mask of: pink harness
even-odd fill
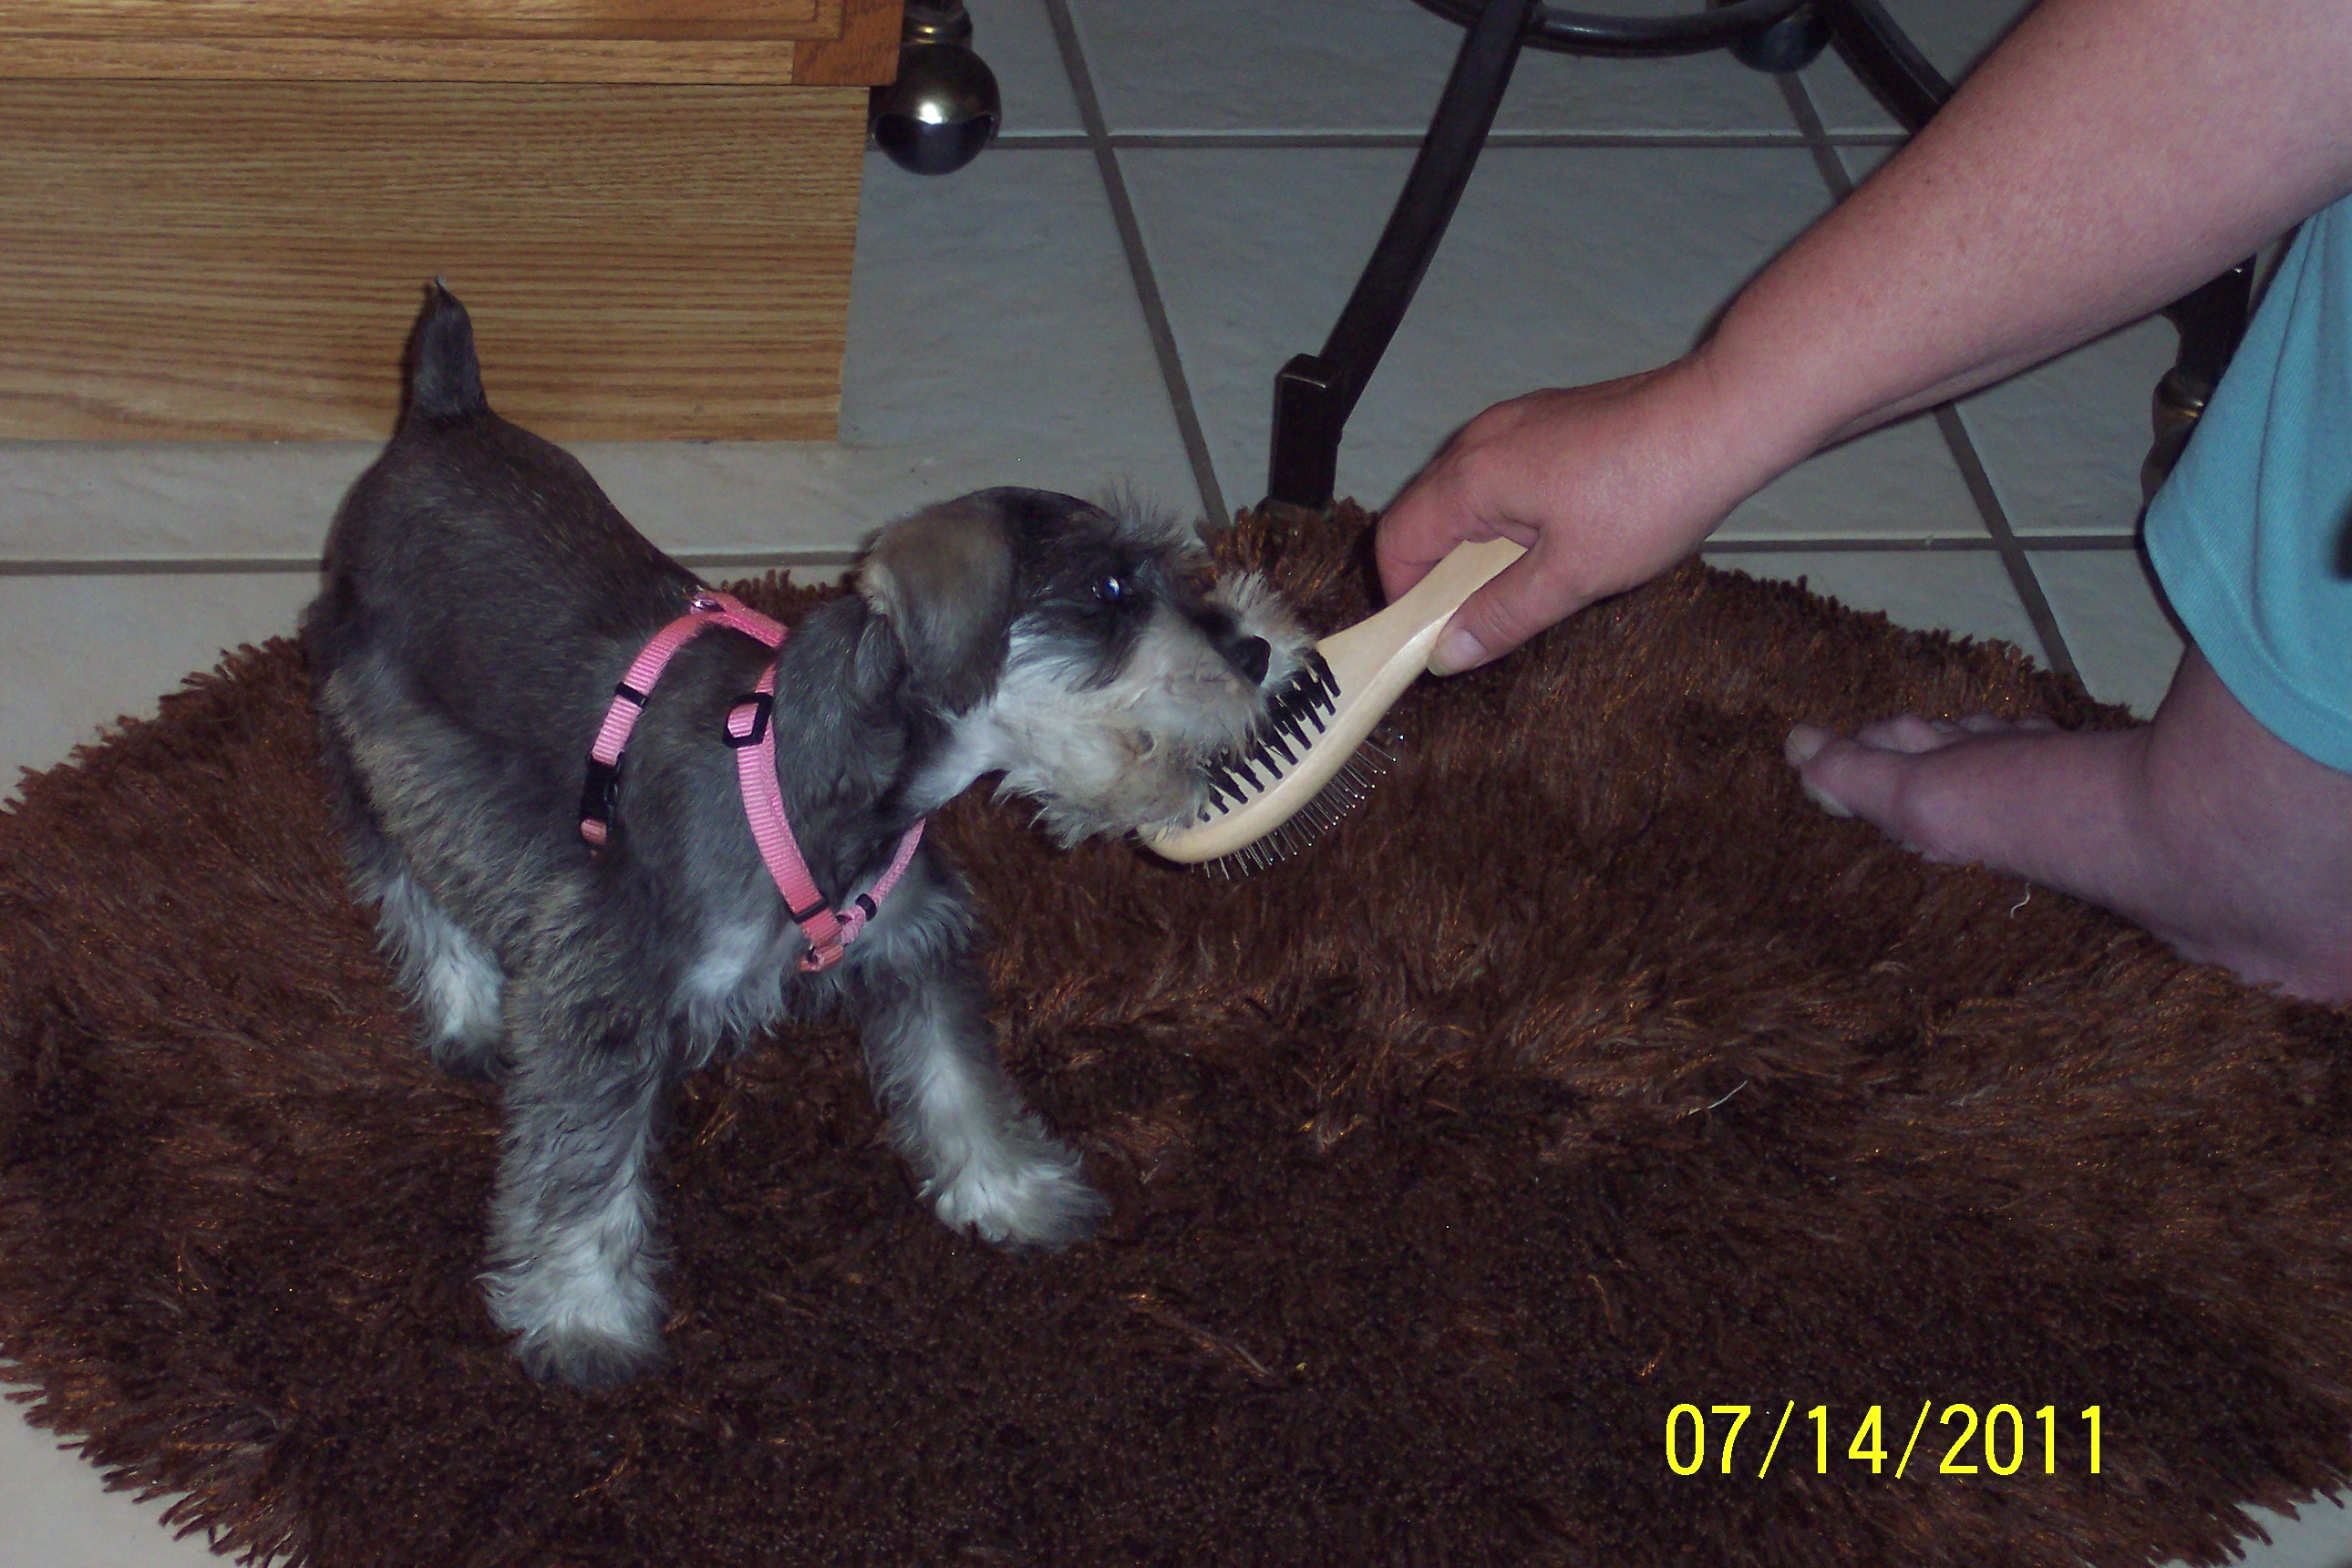
[[[746,818],[770,875],[810,943],[798,966],[803,972],[823,971],[838,962],[908,867],[925,829],[920,819],[903,836],[889,868],[846,913],[836,914],[818,890],[794,839],[776,778],[772,720],[778,667],[772,659],[753,692],[736,700],[726,720],[727,742],[735,752]],[[726,595],[704,589],[696,594],[687,614],[668,624],[649,641],[627,669],[593,746],[580,808],[582,837],[596,851],[606,844],[620,763],[627,740],[662,670],[677,650],[711,626],[745,633],[772,649],[787,636],[784,626]]]

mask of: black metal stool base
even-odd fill
[[[1664,17],[1605,16],[1554,10],[1538,0],[1416,0],[1423,8],[1469,28],[1403,190],[1371,257],[1319,354],[1294,355],[1276,376],[1267,501],[1315,511],[1331,504],[1343,429],[1409,307],[1469,179],[1523,46],[1579,54],[1642,58],[1692,54],[1724,47],[1754,68],[1780,72],[1802,68],[1832,41],[1860,79],[1909,132],[1917,132],[1954,90],[1888,16],[1879,0],[1707,0],[1704,10]],[[2142,472],[2148,493],[2170,467],[2243,332],[2252,276],[2249,260],[2166,309],[2182,336],[2179,361],[2156,393],[2157,443]]]
[[[1811,65],[1832,40],[1832,32],[1827,20],[1810,0],[1787,17],[1732,39],[1726,47],[1734,58],[1753,69],[1777,75],[1796,72]],[[1710,0],[1717,9],[1728,5],[1731,0]]]

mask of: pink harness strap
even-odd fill
[[[736,751],[739,782],[748,823],[772,879],[810,943],[798,966],[803,972],[822,971],[837,963],[908,868],[926,826],[919,819],[903,837],[889,868],[847,912],[837,914],[818,890],[797,846],[776,781],[772,719],[778,667],[772,659],[753,691],[731,706],[726,723],[727,743]],[[739,630],[773,649],[787,636],[784,626],[724,594],[705,590],[695,595],[688,613],[656,633],[627,669],[593,745],[581,805],[581,834],[594,851],[607,842],[614,784],[627,740],[662,670],[679,648],[713,625]]]
[[[675,653],[710,626],[725,626],[742,632],[769,647],[778,647],[786,636],[785,627],[725,595],[707,590],[696,593],[687,614],[667,625],[644,647],[615,688],[615,696],[592,747],[587,781],[581,802],[582,836],[593,847],[601,848],[608,837],[613,793],[623,752],[656,682]]]

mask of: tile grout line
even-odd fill
[[[2005,548],[2001,541],[1989,535],[1964,537],[1933,535],[1902,539],[1829,536],[1736,539],[1711,537],[1700,546],[1702,553],[1998,553]],[[2135,552],[2138,548],[2136,536],[2125,534],[2042,535],[2016,541],[2021,551],[2064,553]]]
[[[0,579],[55,576],[227,575],[287,575],[321,572],[322,558],[314,556],[202,557],[168,557],[100,559],[39,558],[0,561]]]
[[[1784,132],[1633,132],[1492,130],[1482,142],[1482,150],[1493,148],[1572,149],[1692,149],[1790,148],[1801,144],[1798,135]],[[1318,150],[1367,148],[1418,150],[1426,139],[1427,132],[1124,132],[1111,136],[1113,145],[1121,148],[1175,149],[1300,149]]]
[[[1226,132],[1228,131],[1108,132],[1106,141],[1117,150],[1244,150],[1418,149],[1426,132],[1371,131]],[[1552,132],[1496,130],[1489,133],[1485,145],[1502,148],[1693,149],[1793,148],[1809,145],[1801,132]],[[1090,149],[1095,143],[1085,132],[1003,132],[992,145],[992,151],[1061,151]],[[1822,132],[1826,145],[1900,146],[1901,137],[1874,134],[1833,137]]]
[[[1947,401],[1933,409],[1935,423],[1961,476],[2051,669],[2079,681],[2083,679],[2043,589],[2011,524],[1956,405]],[[1796,73],[1785,73],[1775,78],[1835,203],[1842,203],[1854,192],[1853,180],[1830,143],[1808,89]]]
[[[1813,158],[1818,171],[1832,195],[1833,202],[1842,202],[1852,194],[1852,182],[1827,137],[1816,106],[1798,72],[1777,73],[1774,78],[1795,122],[1798,135]]]
[[[1223,526],[1232,521],[1217,479],[1158,283],[1066,0],[1045,0],[1045,6],[1056,40],[1126,257],[1142,312],[1206,516],[1212,526]]]
[[[2044,650],[2050,668],[2080,681],[2081,674],[2024,548],[2014,532],[1957,406],[1948,402],[1934,408],[1934,417],[1993,539],[2003,565]]]

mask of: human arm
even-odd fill
[[[1685,555],[1740,501],[1822,447],[2008,375],[2175,299],[2352,186],[2352,5],[2337,0],[2047,0],[1979,68],[1947,108],[1874,178],[1794,243],[1742,293],[1705,344],[1659,370],[1597,386],[1533,393],[1480,414],[1415,480],[1383,518],[1377,552],[1385,587],[1400,594],[1460,541],[1506,536],[1529,545],[1529,553],[1467,602],[1439,647],[1439,668],[1481,664],[1594,599],[1634,586]]]

